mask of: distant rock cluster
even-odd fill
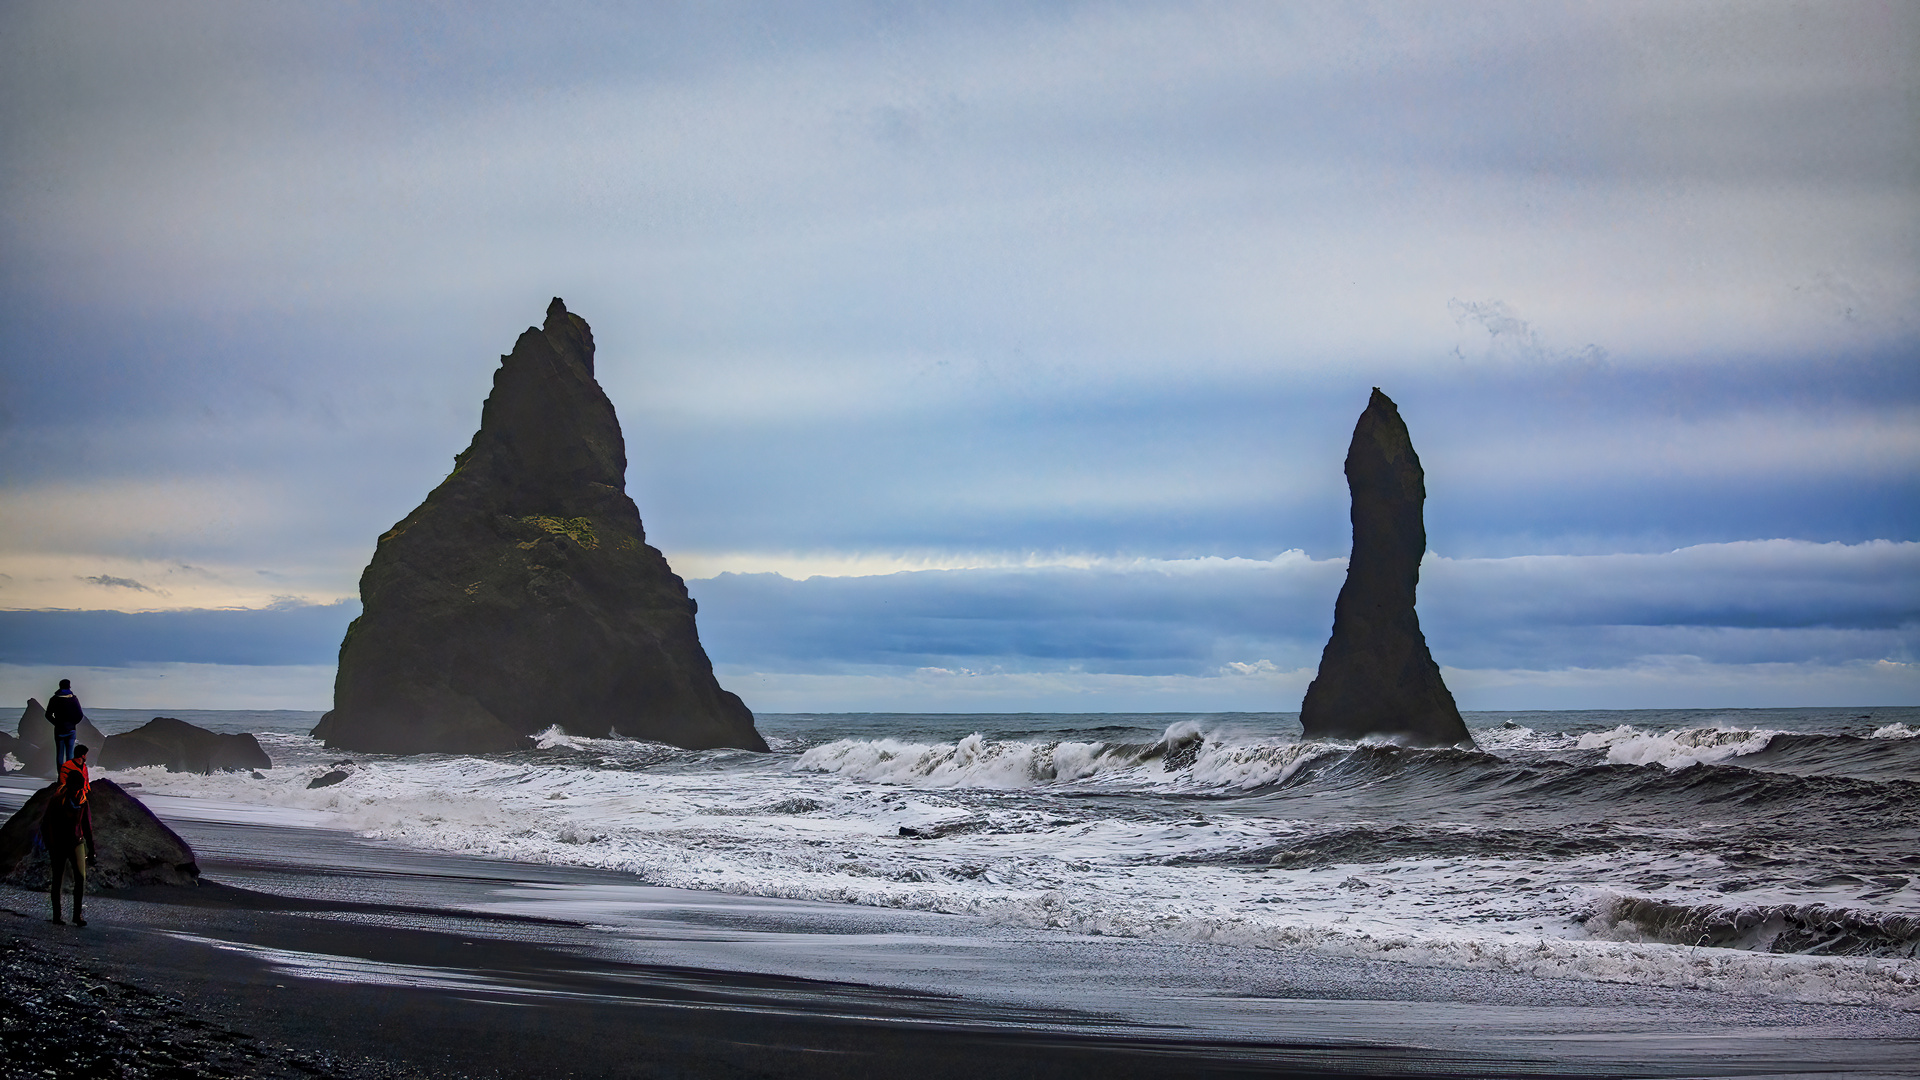
[[[145,766],[163,766],[170,772],[208,773],[272,768],[271,760],[251,733],[215,733],[175,718],[157,717],[133,731],[107,737],[99,763],[104,768],[123,769]]]
[[[8,740],[3,752],[10,753],[21,762],[28,774],[51,779],[55,774],[53,729],[47,718],[43,704],[30,697],[16,728],[16,737]],[[103,748],[107,737],[88,720],[82,720],[76,730],[76,742],[96,749]]]
[[[83,719],[76,730],[76,743],[90,747],[89,764],[98,769],[123,769],[159,765],[171,772],[207,773],[272,768],[272,761],[250,733],[216,733],[176,718],[156,717],[138,729],[112,736],[103,735],[91,722]],[[48,778],[55,776],[53,730],[38,699],[30,698],[17,726],[17,737],[0,736],[0,753],[11,753],[21,761],[27,774]]]

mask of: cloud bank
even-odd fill
[[[1290,704],[1316,661],[1349,537],[1340,458],[1372,385],[1400,403],[1428,472],[1427,630],[1463,692],[1506,702],[1606,701],[1605,671],[1621,694],[1911,700],[1910,542],[1920,539],[1920,69],[1911,61],[1920,8],[1892,2],[1358,6],[1344,3],[795,5],[729,0],[692,7],[572,2],[530,19],[522,7],[19,1],[0,6],[0,621],[0,666],[126,664],[128,693],[217,668],[257,688],[270,670],[317,688],[375,540],[442,478],[476,426],[496,358],[557,294],[593,323],[648,536],[695,582],[710,649],[744,692],[798,707],[1149,701]]]
[[[1212,708],[1291,710],[1317,666],[1345,562],[1289,552],[1271,559],[1124,560],[810,578],[728,573],[688,583],[699,602],[702,640],[726,680],[762,711],[963,710],[967,708],[1200,711]],[[1481,559],[1427,558],[1420,611],[1431,646],[1466,707],[1623,707],[1669,703],[1803,705],[1835,692],[1852,704],[1882,704],[1920,688],[1920,543],[1763,541],[1700,546],[1657,555],[1539,556]],[[326,664],[357,606],[345,603],[268,611],[0,612],[0,643],[12,664]]]

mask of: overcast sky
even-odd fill
[[[0,701],[42,696],[65,673],[99,706],[327,708],[338,640],[375,538],[419,502],[471,437],[498,358],[557,294],[592,324],[649,537],[689,581],[721,680],[757,710],[1295,710],[1324,643],[1349,541],[1341,457],[1372,385],[1398,401],[1427,470],[1429,547],[1420,614],[1463,708],[1920,704],[1920,9],[1910,4],[1005,4],[311,5],[15,3],[0,13]]]

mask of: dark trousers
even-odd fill
[[[50,899],[53,919],[58,920],[61,916],[61,893],[64,879],[70,869],[73,880],[72,919],[77,922],[81,919],[85,886],[85,846],[83,841],[65,849],[49,848],[51,871]]]
[[[77,729],[70,729],[63,732],[56,730],[55,747],[55,769],[73,758],[76,742]]]

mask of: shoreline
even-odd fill
[[[1863,1007],[1794,1005],[1719,994],[1432,969],[1283,952],[1014,930],[970,917],[659,888],[621,873],[422,852],[329,829],[168,816],[160,797],[158,812],[196,848],[205,877],[198,888],[151,887],[90,896],[88,929],[47,925],[45,894],[0,888],[0,927],[69,966],[189,1003],[203,1023],[235,1030],[267,1047],[294,1046],[339,1077],[381,1076],[878,1075],[1204,1076],[1208,1075],[1481,1076],[1756,1075],[1843,1070],[1855,1075],[1902,1075],[1920,1053],[1911,1029]],[[24,784],[0,784],[0,803],[18,806]]]
[[[171,1069],[221,1069],[211,1075],[539,1077],[657,1075],[838,1077],[913,1073],[925,1076],[1236,1076],[1240,1075],[1481,1076],[1587,1075],[1550,1068],[1503,1068],[1484,1056],[1435,1055],[1425,1048],[1318,1041],[1238,1043],[1060,1014],[1051,1015],[884,987],[734,971],[601,961],[530,940],[520,931],[570,926],[562,920],[461,915],[462,932],[381,925],[383,917],[454,917],[450,912],[365,903],[320,904],[211,883],[192,890],[151,888],[91,898],[98,911],[84,930],[47,924],[17,905],[44,895],[9,887],[0,903],[8,961],[58,973],[37,981],[62,990],[27,999],[42,1012],[65,1010],[71,1044],[96,1045],[103,1025],[124,1052],[160,1043],[153,1076]],[[59,1076],[91,1076],[99,1055],[38,1055]],[[14,998],[23,983],[13,978],[5,995]]]

